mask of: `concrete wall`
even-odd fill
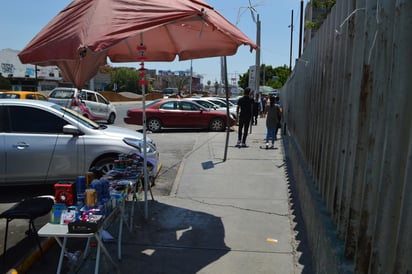
[[[299,59],[288,81],[280,92],[285,114],[287,155],[291,167],[307,230],[316,273],[412,273],[412,220],[411,216],[412,206],[412,87],[412,73],[410,68],[412,60],[412,0],[338,0],[330,15],[316,34]]]

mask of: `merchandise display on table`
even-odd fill
[[[69,233],[92,233],[97,231],[105,217],[110,215],[113,210],[132,195],[132,200],[138,200],[138,196],[141,197],[143,192],[143,168],[141,156],[134,154],[129,155],[120,155],[118,159],[114,161],[114,168],[105,174],[99,174],[98,169],[93,173],[89,173],[84,176],[79,176],[75,182],[59,182],[54,185],[55,191],[55,202],[52,211],[50,223],[55,224],[67,224]],[[148,162],[148,169],[152,170],[156,167],[156,163]]]

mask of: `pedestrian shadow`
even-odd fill
[[[225,234],[224,228],[221,218],[206,213],[169,205],[155,201],[149,201],[148,206],[150,213],[148,220],[144,220],[141,213],[136,221],[136,226],[131,236],[123,239],[127,246],[123,245],[123,256],[120,266],[120,273],[126,273],[131,271],[134,273],[163,273],[174,274],[197,273],[205,267],[223,256],[231,250],[224,242]]]

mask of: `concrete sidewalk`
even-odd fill
[[[226,162],[223,161],[227,133],[205,133],[200,136],[194,148],[183,160],[170,196],[155,197],[156,201],[149,201],[149,220],[142,220],[143,204],[139,205],[139,218],[135,220],[135,226],[132,233],[125,231],[123,236],[122,259],[118,265],[118,273],[165,273],[169,274],[204,273],[235,273],[240,274],[263,273],[310,273],[311,266],[304,262],[310,261],[310,254],[304,252],[304,244],[301,240],[303,231],[299,231],[294,212],[290,186],[282,141],[278,140],[275,144],[275,149],[261,149],[265,142],[266,131],[264,118],[258,120],[259,125],[253,127],[247,142],[248,148],[236,148],[237,132],[233,131],[230,135]],[[102,260],[99,273],[113,273],[114,269],[110,265],[107,260]],[[82,266],[79,273],[92,273],[94,268],[94,260]],[[111,254],[116,254],[116,244],[108,243],[107,247]],[[58,247],[54,247],[53,253],[58,253]],[[29,273],[37,273],[34,267]],[[48,263],[55,259],[48,258]],[[115,231],[110,231],[115,236]]]

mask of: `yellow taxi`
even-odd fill
[[[14,99],[25,99],[40,100],[47,101],[47,97],[41,93],[33,91],[0,91],[0,100],[1,98]]]

